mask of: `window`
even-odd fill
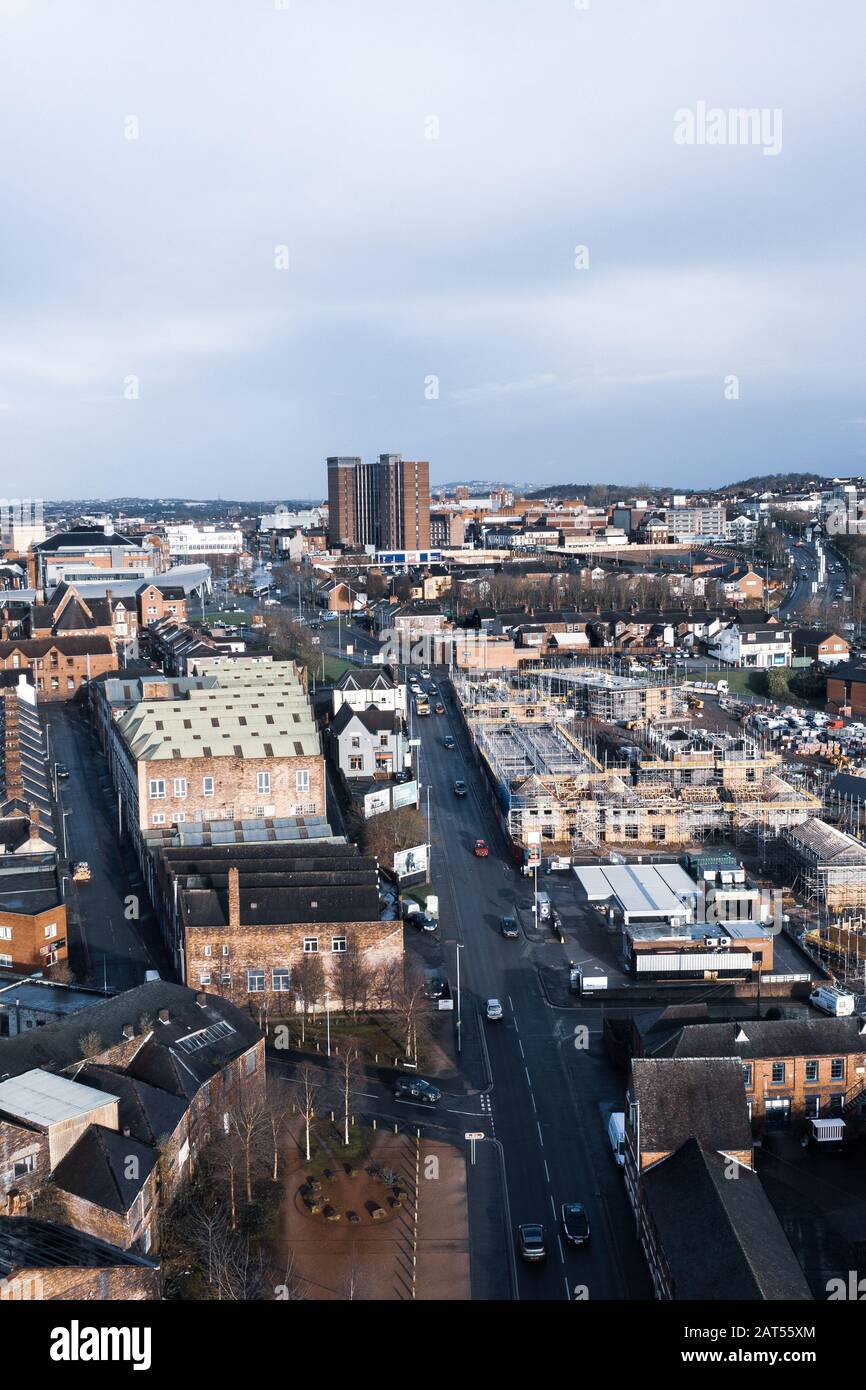
[[[223,957],[228,957],[230,953],[230,947],[227,945],[221,945],[221,953]]]
[[[185,798],[187,795],[187,788],[188,786],[186,778],[175,778],[173,783],[174,793],[174,797]]]
[[[347,940],[345,936],[338,937],[333,937],[331,949],[333,953],[345,953],[347,949]]]
[[[318,952],[318,937],[314,937],[305,937],[303,949],[305,954]]]
[[[152,817],[152,824],[155,826],[163,825],[165,822],[165,815],[162,813],[155,813]]]
[[[258,772],[256,779],[256,787],[257,793],[262,795],[269,794],[271,790],[271,776],[269,772]]]
[[[247,970],[247,989],[249,993],[260,992],[264,992],[265,988],[265,971],[262,969],[255,968]]]
[[[364,760],[362,755],[352,755],[349,759],[349,767],[350,771],[363,771]]]
[[[211,972],[207,971],[208,972],[200,972],[199,976],[200,984],[203,986],[210,985],[212,978]]]
[[[211,776],[203,777],[202,788],[203,795],[207,797],[212,797],[214,794],[214,778]]]
[[[12,968],[12,958],[10,955],[0,954],[0,968]]]
[[[290,971],[288,967],[277,967],[272,969],[272,987],[275,992],[288,992],[290,989]]]
[[[203,953],[205,957],[212,957],[212,946],[208,944],[203,947]]]
[[[166,795],[166,783],[164,779],[150,779],[149,786],[149,792],[151,799],[165,799]]]
[[[308,770],[298,770],[296,773],[296,788],[298,792],[308,792],[310,787],[310,774]]]
[[[12,928],[7,926],[2,926],[0,929],[0,940],[12,941]]]
[[[751,1088],[753,1084],[753,1068],[751,1063],[743,1063],[744,1084],[747,1089]]]
[[[844,1080],[845,1074],[845,1064],[844,1059],[838,1058],[831,1059],[830,1081],[839,1081]]]
[[[351,747],[354,749],[360,748],[361,744],[360,737],[358,736],[352,736],[351,741]]]
[[[245,1072],[247,1076],[254,1074],[256,1070],[256,1054],[252,1051],[245,1056]]]
[[[57,933],[57,927],[55,923],[47,925],[44,929],[44,935],[46,939],[49,939],[55,937]]]
[[[182,812],[177,812],[174,817],[175,822],[179,824],[186,822],[186,813]]]
[[[24,1176],[35,1171],[36,1164],[35,1155],[32,1154],[15,1161],[13,1170],[15,1178]]]
[[[785,1084],[786,1067],[784,1062],[773,1062],[772,1067],[771,1081],[773,1085],[781,1085]]]
[[[805,1067],[805,1082],[812,1083],[819,1081],[819,1062],[815,1059],[806,1060]]]

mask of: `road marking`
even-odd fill
[[[550,1197],[550,1201],[554,1220],[556,1220],[556,1208],[553,1196],[551,1193]],[[558,1241],[560,1236],[557,1236]],[[561,1245],[560,1248],[561,1251]]]
[[[530,1090],[532,1090],[532,1084],[530,1075],[527,1067],[525,1066],[524,1068],[527,1081]]]
[[[525,1060],[525,1054],[522,1042],[519,1038],[518,1040],[519,1048],[520,1049],[522,1058]]]
[[[541,1122],[537,1121],[537,1127],[539,1136],[539,1140],[542,1147],[544,1146],[544,1142],[540,1123]]]
[[[572,1301],[572,1297],[569,1282],[567,1277],[565,1278],[566,1298],[568,1301]]]
[[[550,1176],[548,1165],[546,1160],[544,1160],[544,1167],[546,1176],[548,1183],[551,1181]]]
[[[561,1239],[558,1232],[557,1235],[557,1242],[559,1247],[560,1259],[564,1266],[565,1263],[565,1257]],[[568,1291],[568,1283],[566,1280],[566,1287]]]

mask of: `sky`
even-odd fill
[[[866,472],[864,179],[866,6],[856,0],[364,0],[0,0],[0,494],[61,498],[132,495],[257,499],[324,496],[327,454],[429,458],[434,483],[462,479],[653,483],[695,488],[775,471]],[[765,123],[747,131],[711,114],[756,108]]]

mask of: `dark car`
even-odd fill
[[[536,1262],[546,1259],[546,1251],[544,1243],[544,1229],[542,1225],[536,1224],[523,1224],[518,1227],[518,1247],[521,1258],[528,1262]]]
[[[500,928],[502,936],[509,939],[514,939],[519,937],[519,931],[518,924],[515,918],[509,916],[501,917]]]
[[[587,1243],[590,1237],[590,1229],[589,1222],[584,1206],[579,1203],[564,1203],[561,1208],[561,1222],[563,1236],[568,1243],[574,1245],[581,1245]]]
[[[422,1078],[414,1077],[399,1078],[394,1085],[394,1092],[395,1098],[406,1098],[428,1104],[436,1104],[441,1098],[441,1090]]]
[[[66,765],[59,762],[56,766],[56,777],[59,779],[66,779],[70,776],[69,771]]]
[[[459,779],[454,782],[454,792],[457,797],[465,797],[467,794],[467,789],[464,781]]]
[[[451,734],[444,736],[443,745],[446,750],[452,750],[455,746],[455,739]]]

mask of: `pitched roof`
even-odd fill
[[[336,683],[335,688],[344,690],[373,689],[393,689],[393,682],[389,674],[381,669],[368,667],[355,670],[348,670]]]
[[[364,709],[357,709],[344,702],[328,726],[333,735],[338,736],[343,733],[348,726],[356,721],[360,722],[367,731],[372,734],[383,732],[398,733],[402,727],[403,722],[402,717],[397,711],[383,710],[373,705],[369,705]]]
[[[6,1278],[20,1270],[44,1268],[98,1268],[120,1266],[135,1266],[156,1270],[159,1266],[158,1261],[119,1248],[88,1234],[53,1222],[21,1217],[0,1216],[0,1278]]]
[[[184,1102],[178,1097],[124,1073],[89,1063],[78,1074],[78,1078],[89,1087],[97,1089],[117,1098],[119,1102],[118,1118],[121,1133],[127,1130],[133,1137],[143,1143],[157,1147],[164,1138],[172,1134],[181,1122],[186,1110]]]
[[[694,1137],[712,1148],[726,1151],[751,1151],[752,1137],[748,1114],[742,1065],[735,1056],[718,1058],[678,1059],[635,1058],[632,1063],[632,1088],[640,1109],[640,1146],[643,1153],[668,1153]]]
[[[674,1036],[662,1042],[654,1052],[656,1057],[695,1058],[739,1057],[745,1059],[784,1057],[840,1056],[857,1053],[866,1054],[866,1035],[861,1034],[861,1019],[853,1016],[771,1020],[749,1020],[713,1023],[684,1023]]]
[[[691,1137],[669,1156],[645,1172],[642,1181],[643,1196],[661,1245],[675,1300],[810,1300],[812,1293],[756,1173],[740,1166],[732,1178],[729,1159]]]
[[[158,1152],[151,1146],[100,1125],[91,1125],[54,1168],[53,1179],[57,1187],[71,1194],[120,1214],[128,1212],[159,1159]]]

